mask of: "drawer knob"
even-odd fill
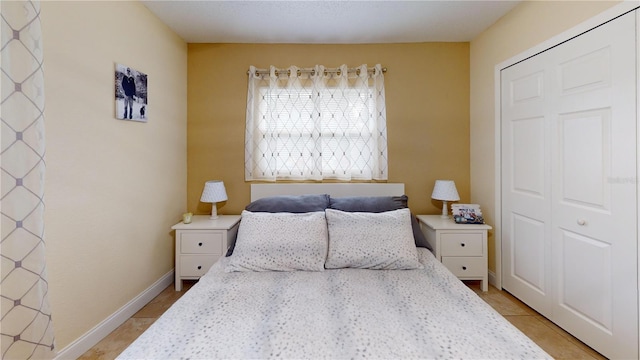
[[[578,219],[577,222],[578,225],[583,226],[586,224],[586,220],[582,219]]]
[[[461,247],[465,247],[465,243],[461,243]]]
[[[462,266],[462,269],[465,270],[468,268],[466,266]]]
[[[202,267],[203,266],[197,266],[197,268],[199,271]]]
[[[200,242],[199,241],[198,246],[202,246],[203,244],[204,243]]]

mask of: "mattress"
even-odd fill
[[[418,258],[424,268],[411,270],[376,270],[347,268],[319,271],[224,272],[230,257],[222,258],[184,295],[117,358],[125,359],[297,358],[329,359],[358,358],[465,358],[538,359],[551,357],[488,305],[451,273],[426,249],[418,247]]]

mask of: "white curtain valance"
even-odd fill
[[[344,65],[330,71],[320,64],[307,70],[292,66],[284,71],[271,66],[268,73],[258,71],[253,65],[249,70],[247,101],[245,145],[245,179],[269,181],[284,180],[320,180],[324,179],[351,180],[384,180],[388,178],[386,116],[383,68],[379,64],[369,70],[364,64],[351,71]]]

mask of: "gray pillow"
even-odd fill
[[[330,197],[329,208],[349,212],[372,212],[376,213],[408,208],[408,198],[405,194],[401,196],[385,196],[363,197]],[[414,239],[417,247],[423,247],[433,251],[420,228],[417,218],[411,213],[411,222]]]
[[[371,212],[376,213],[408,208],[408,198],[405,194],[401,196],[385,196],[363,197],[330,197],[329,206],[330,209],[338,210],[348,212]]]
[[[245,210],[252,212],[283,213],[303,213],[323,211],[329,206],[330,197],[326,194],[320,194],[318,195],[286,195],[262,198],[252,202],[246,206]],[[235,239],[233,239],[228,249],[226,256],[231,256],[235,247]]]
[[[264,212],[277,213],[282,212],[297,213],[301,213],[323,211],[329,207],[330,196],[326,194],[322,194],[320,195],[301,195],[297,196],[293,195],[276,196],[259,199],[249,204],[245,209],[246,210],[252,212]]]

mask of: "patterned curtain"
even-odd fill
[[[1,208],[2,224],[0,249],[1,269],[0,297],[1,301],[1,347],[3,359],[45,359],[55,357],[52,322],[48,299],[48,284],[46,278],[44,230],[43,218],[44,212],[43,196],[45,163],[44,124],[44,95],[40,6],[39,2],[29,1],[0,1],[1,25],[1,108],[0,112],[2,137],[1,148]]]
[[[387,159],[387,142],[384,80],[382,68],[379,64],[369,70],[366,64],[354,69],[348,69],[346,65],[330,70],[320,65],[307,69],[301,69],[295,66],[282,70],[271,67],[269,71],[260,71],[252,66],[249,71],[245,142],[245,179],[269,181],[284,180],[313,180],[334,179],[346,181],[353,180],[386,180],[388,176]]]

